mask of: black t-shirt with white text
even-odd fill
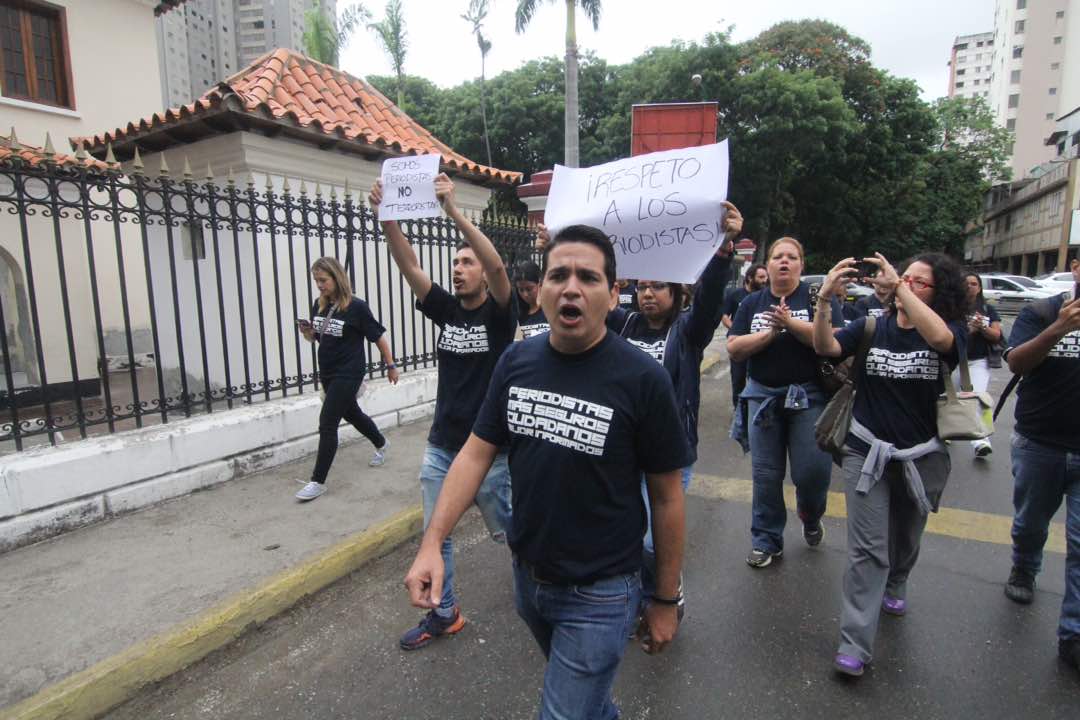
[[[817,358],[812,347],[801,342],[785,329],[765,349],[748,357],[748,375],[755,381],[769,387],[780,387],[792,384],[804,384],[816,380]],[[767,329],[769,324],[764,315],[781,302],[780,298],[774,295],[770,288],[764,288],[749,295],[740,303],[729,332],[729,336],[747,335]],[[792,294],[785,298],[793,319],[813,322],[814,308],[809,285],[801,281]],[[843,323],[841,306],[837,298],[832,298],[831,321],[834,327],[841,327]]]
[[[1080,451],[1080,361],[1080,330],[1070,332],[1054,345],[1044,360],[1023,378],[1018,386],[1015,413],[1017,432],[1031,440],[1073,452]],[[1058,296],[1037,302],[1048,303],[1045,321],[1033,306],[1027,306],[1022,309],[1013,325],[1008,345],[1011,350],[1035,338],[1056,319],[1068,296]]]
[[[609,330],[602,341],[582,354],[565,355],[552,348],[547,334],[516,343],[501,357],[473,431],[479,438],[499,446],[509,445],[513,519],[508,541],[513,552],[552,579],[584,584],[606,577],[635,571],[640,567],[646,515],[640,487],[642,473],[662,473],[688,466],[691,453],[676,406],[671,380],[665,369]]]
[[[975,360],[988,357],[990,345],[980,331],[969,333],[968,352],[968,360]],[[993,306],[988,304],[984,304],[978,310],[979,314],[986,316],[990,324],[1001,321],[1001,317]],[[973,314],[969,319],[974,318]]]
[[[523,338],[527,338],[550,331],[550,326],[542,308],[538,308],[536,312],[522,317],[519,321],[519,325],[522,332]]]
[[[418,309],[441,328],[437,349],[438,367],[438,384],[434,418],[428,437],[428,443],[456,453],[464,444],[488,387],[494,367],[503,351],[513,340],[516,324],[513,303],[508,303],[507,308],[500,308],[492,297],[488,296],[483,304],[473,310],[466,310],[458,299],[434,283],[423,302],[417,302]]]
[[[875,294],[860,298],[853,304],[853,309],[856,317],[880,317],[889,311],[889,305],[883,304]]]
[[[334,377],[357,379],[365,378],[367,370],[364,341],[376,342],[387,330],[375,319],[366,302],[354,296],[347,308],[341,310],[329,305],[327,310],[321,311],[317,302],[312,307],[312,325],[318,344],[319,377],[324,384]]]
[[[635,283],[629,283],[626,287],[618,288],[618,306],[624,309],[633,311],[637,310],[637,288]]]
[[[633,333],[623,336],[626,341],[643,351],[662,365],[664,361],[665,351],[669,328],[654,329],[650,328],[647,322],[637,322]]]
[[[940,361],[945,360],[950,371],[958,364],[960,348],[967,344],[966,326],[960,322],[947,323],[955,338],[953,350],[944,357],[932,349],[916,329],[899,328],[896,314],[887,314],[877,318],[875,332],[862,374],[856,377],[856,391],[853,416],[877,438],[904,450],[937,437],[937,399],[945,389]],[[842,347],[842,359],[855,354],[866,323],[866,318],[858,318],[836,333],[835,337]],[[866,445],[850,437],[848,442],[865,451]]]

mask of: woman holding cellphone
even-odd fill
[[[384,328],[373,316],[366,302],[354,296],[347,275],[339,262],[333,257],[323,257],[312,264],[311,273],[320,294],[312,309],[312,321],[298,320],[298,328],[305,339],[318,344],[319,377],[323,385],[324,399],[319,421],[319,442],[315,465],[310,479],[295,496],[303,503],[324,495],[326,478],[338,447],[338,426],[344,418],[375,446],[375,451],[369,463],[371,467],[383,466],[388,443],[371,418],[361,410],[356,397],[367,371],[364,344],[365,339],[376,344],[386,368],[389,382],[396,385],[399,375]]]
[[[872,282],[892,293],[893,310],[877,318],[864,367],[854,369],[856,391],[849,433],[840,458],[848,518],[847,565],[843,579],[839,645],[833,668],[842,675],[860,676],[871,661],[880,613],[901,617],[907,613],[907,580],[918,558],[929,511],[936,511],[951,469],[947,446],[938,438],[937,401],[944,388],[944,374],[956,366],[966,345],[968,296],[959,266],[944,254],[926,253],[909,260],[898,273],[881,254],[866,259],[879,267]],[[820,356],[839,358],[855,355],[866,326],[866,318],[859,318],[837,331],[829,324],[830,301],[856,272],[856,261],[850,257],[835,265],[821,287],[813,328],[813,347]]]

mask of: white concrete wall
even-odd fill
[[[321,402],[316,394],[301,396],[193,418],[187,420],[48,448],[35,449],[0,458],[0,553],[94,522],[302,457],[314,452],[318,443],[317,426]],[[382,429],[412,422],[432,415],[437,385],[436,371],[403,375],[397,387],[382,381],[367,384],[360,403]],[[347,424],[340,431],[343,440],[356,439],[359,434]]]
[[[214,252],[213,232],[208,226],[203,229],[207,257],[198,261],[184,257],[184,245],[191,242],[187,228],[150,227],[151,269],[161,348],[159,364],[178,379],[182,345],[183,369],[190,382],[189,392],[206,392],[202,362],[205,342],[211,391],[224,387],[313,373],[312,348],[297,335],[295,319],[310,316],[311,300],[317,295],[308,270],[311,262],[326,253],[345,261],[346,243],[327,231],[322,238],[288,231],[283,209],[276,219],[273,237],[264,230],[240,232],[236,242],[230,230],[218,231],[219,258]],[[342,200],[346,177],[358,203],[379,173],[379,163],[317,150],[308,144],[239,133],[209,139],[163,153],[174,174],[187,162],[198,179],[206,175],[208,162],[223,188],[231,167],[243,196],[250,174],[260,195],[270,186],[280,197],[287,176],[299,218],[300,177],[305,178],[309,201],[314,202],[317,183],[327,203],[333,190]],[[368,302],[374,315],[387,327],[394,358],[434,351],[438,328],[414,310],[415,298],[389,256],[387,244],[380,242],[354,243],[355,294]],[[437,282],[449,288],[453,248],[450,244],[437,248],[424,248],[420,260]],[[486,206],[490,190],[464,181],[458,183],[459,205],[476,211]],[[171,237],[179,300],[179,313],[175,313],[171,290],[172,272],[168,248]],[[224,334],[218,297],[219,265],[224,303]],[[160,155],[146,157],[148,172],[160,167]],[[376,347],[367,345],[368,359],[379,359]],[[229,355],[228,379],[223,354],[227,346]],[[202,297],[202,334],[197,298]],[[238,284],[236,246],[241,259]],[[196,261],[199,273],[198,294],[195,279]],[[275,304],[275,275],[279,297]],[[179,392],[174,382],[169,394]]]
[[[149,115],[163,109],[153,3],[130,0],[50,0],[53,4],[64,7],[66,14],[75,105],[72,111],[0,98],[0,125],[6,133],[13,125],[24,142],[40,146],[48,130],[58,150],[68,150],[67,138],[102,132]]]

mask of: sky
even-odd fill
[[[734,26],[733,41],[744,41],[780,21],[813,18],[830,20],[872,44],[872,63],[895,75],[914,79],[921,86],[923,99],[930,100],[947,94],[947,63],[955,36],[993,30],[994,0],[712,0],[603,0],[599,31],[595,31],[578,9],[578,45],[615,65],[628,62],[651,47],[669,44],[672,40],[701,41],[707,33]],[[468,0],[404,0],[408,48],[405,65],[406,73],[423,77],[442,87],[451,87],[479,76],[480,55],[469,25],[460,16],[467,10]],[[527,30],[521,34],[514,33],[515,0],[492,0],[484,32],[493,44],[487,59],[488,78],[539,57],[564,55],[565,9],[564,1],[542,2]],[[341,68],[356,76],[392,74],[388,59],[372,33],[359,29],[342,56]],[[382,0],[365,0],[376,18],[383,16]],[[339,0],[340,10],[354,0]]]

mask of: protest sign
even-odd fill
[[[593,167],[578,169],[555,165],[544,221],[553,238],[562,228],[576,224],[590,225],[605,231],[615,248],[618,277],[688,283],[694,283],[724,238],[722,227],[723,203],[727,195],[729,164],[727,140],[721,143],[636,156]]]
[[[381,173],[383,196],[379,209],[379,219],[384,220],[407,220],[440,216],[441,209],[435,193],[434,184],[435,178],[439,171],[440,156],[436,154],[391,158],[384,161]]]

